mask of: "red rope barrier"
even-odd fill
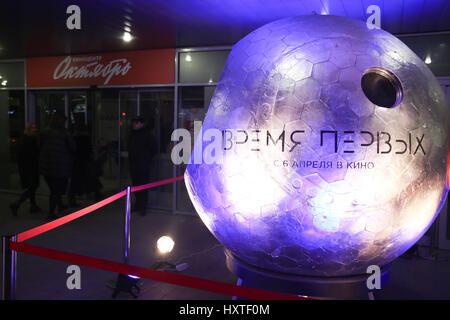
[[[139,277],[181,286],[222,294],[256,300],[313,300],[308,298],[302,298],[294,295],[241,286],[232,284],[172,273],[134,266],[96,258],[64,252],[22,243],[10,241],[10,249],[20,252],[74,264],[84,265],[85,266],[121,274],[138,276]]]
[[[180,176],[178,177],[172,178],[159,181],[143,185],[139,186],[135,186],[131,187],[131,192],[139,191],[142,190],[155,187],[158,186],[174,182],[180,180],[184,179],[184,176]]]
[[[188,276],[176,274],[144,268],[86,256],[64,252],[22,243],[24,241],[81,217],[102,207],[126,195],[126,189],[99,202],[68,215],[21,233],[17,235],[17,242],[10,241],[10,249],[16,251],[47,258],[90,267],[121,274],[132,275],[153,280],[221,294],[223,294],[256,300],[310,300],[307,298],[303,298],[293,295],[252,288],[239,286],[231,284]],[[159,181],[139,186],[132,187],[131,192],[139,191],[170,183],[184,179],[184,176]]]
[[[42,225],[21,233],[17,235],[18,242],[22,242],[29,239],[46,232],[56,228],[60,226],[83,216],[104,206],[126,195],[126,190],[120,192],[101,201],[87,207],[73,213],[60,218]]]
[[[78,211],[37,227],[21,233],[17,235],[18,239],[18,242],[22,242],[26,240],[51,230],[56,228],[60,226],[83,216],[100,208],[126,195],[126,191],[124,190],[99,202]],[[175,181],[184,179],[183,175],[178,177],[167,179],[143,185],[137,186],[131,188],[131,192],[139,191],[143,190],[174,182]]]

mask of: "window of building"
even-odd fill
[[[219,81],[221,74],[226,62],[229,52],[228,50],[223,50],[221,51],[210,51],[188,52],[181,52],[179,55],[179,82],[184,83],[214,83]]]

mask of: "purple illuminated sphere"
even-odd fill
[[[269,270],[292,274],[326,276],[364,274],[369,265],[385,265],[406,251],[424,234],[434,220],[447,191],[445,187],[449,120],[449,110],[446,98],[434,76],[421,59],[397,38],[380,29],[369,29],[364,22],[341,17],[316,15],[287,18],[266,25],[249,34],[233,47],[203,123],[202,130],[217,129],[223,131],[223,160],[218,163],[189,164],[185,173],[185,181],[192,201],[201,219],[218,240],[238,258],[252,265]],[[202,151],[209,145],[203,141]]]

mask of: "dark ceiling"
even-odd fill
[[[440,32],[450,31],[450,1],[446,0],[133,0],[48,0],[31,1],[19,0],[0,0],[0,59],[8,59],[39,56],[131,50],[157,48],[232,45],[248,33],[260,26],[271,21],[288,16],[317,13],[341,15],[365,21],[369,15],[365,12],[370,5],[378,5],[381,10],[381,27],[389,32],[397,35],[402,34]],[[70,31],[66,28],[67,6],[77,4],[81,9],[81,30]],[[130,26],[134,39],[127,43],[121,40],[126,25]],[[450,32],[444,36],[448,40]]]

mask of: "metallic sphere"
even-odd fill
[[[421,59],[397,38],[380,29],[369,30],[364,22],[341,17],[313,15],[288,18],[269,23],[246,36],[233,47],[204,121],[202,130],[219,129],[223,136],[223,161],[216,163],[189,164],[185,173],[187,188],[198,214],[215,237],[238,258],[252,265],[269,270],[292,274],[324,276],[339,276],[365,273],[369,265],[384,266],[406,251],[424,234],[434,220],[447,192],[445,187],[449,124],[449,110],[446,98],[434,76]],[[202,151],[209,145],[203,142]]]

